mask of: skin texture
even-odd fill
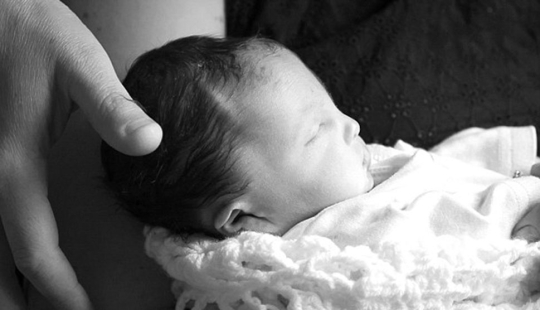
[[[367,192],[373,187],[373,179],[369,172],[370,156],[365,144],[359,136],[360,127],[356,121],[340,112],[321,83],[307,67],[291,52],[281,49],[273,55],[253,58],[256,77],[255,84],[230,102],[231,115],[237,115],[243,134],[237,155],[241,171],[250,181],[247,192],[220,213],[215,222],[216,228],[223,234],[230,235],[242,230],[259,231],[282,235],[295,224],[316,214],[330,205]]]
[[[133,155],[147,154],[158,146],[162,135],[160,127],[152,121],[135,105],[129,101],[129,96],[117,78],[109,59],[101,46],[91,33],[70,10],[58,1],[48,0],[0,0],[0,106],[2,110],[0,114],[0,214],[3,228],[0,235],[0,309],[21,309],[25,307],[14,273],[15,265],[33,285],[58,309],[93,309],[84,290],[79,283],[72,268],[58,245],[58,233],[54,217],[47,196],[47,158],[50,150],[63,131],[71,112],[79,106],[100,136],[120,151]]]

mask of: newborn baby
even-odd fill
[[[258,231],[290,237],[308,233],[322,234],[344,243],[377,242],[401,232],[462,234],[480,238],[492,236],[509,238],[515,224],[537,201],[535,190],[540,187],[540,182],[532,177],[511,178],[517,170],[525,175],[536,160],[536,136],[533,128],[502,128],[463,134],[430,152],[416,149],[403,143],[394,148],[372,145],[367,147],[359,135],[359,123],[339,111],[319,79],[290,51],[276,42],[260,38],[238,39],[218,39],[206,37],[187,37],[169,43],[140,57],[130,70],[124,82],[129,93],[164,130],[163,142],[154,153],[141,157],[131,157],[117,152],[104,143],[102,149],[102,161],[107,173],[107,181],[125,208],[146,224],[164,227],[175,233],[201,232],[214,237],[234,236],[242,231]],[[492,159],[492,149],[502,150],[496,161]],[[463,144],[471,144],[471,148],[463,149]],[[511,152],[517,146],[520,153]]]

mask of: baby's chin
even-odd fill
[[[368,170],[368,178],[366,186],[363,193],[366,193],[370,191],[374,188],[374,179],[370,172]]]
[[[375,184],[374,178],[369,169],[369,163],[367,166],[363,166],[358,174],[356,184],[358,184],[357,192],[353,195],[355,197],[369,192],[374,188]],[[348,197],[351,198],[353,197]]]

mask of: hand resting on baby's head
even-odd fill
[[[517,239],[522,239],[528,242],[535,242],[540,241],[540,203],[530,207],[529,211],[521,218],[515,226],[512,232],[512,238]],[[540,163],[536,163],[538,164],[533,165],[530,172],[532,176],[540,177]]]

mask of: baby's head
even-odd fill
[[[128,72],[124,84],[130,94],[163,129],[163,141],[156,151],[149,155],[138,157],[124,155],[103,144],[102,159],[108,182],[125,208],[146,224],[165,227],[176,233],[200,232],[215,236],[233,235],[243,230],[268,232],[281,235],[297,223],[318,213],[327,206],[369,191],[374,183],[368,171],[370,156],[360,136],[358,123],[340,112],[321,83],[296,55],[277,43],[266,39],[218,39],[202,37],[189,37],[177,40],[141,56]]]

